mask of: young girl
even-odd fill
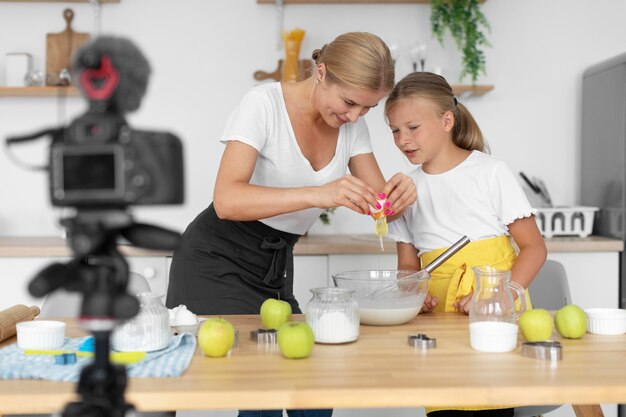
[[[451,88],[442,76],[425,72],[416,72],[407,76],[396,85],[386,102],[385,112],[396,145],[416,168],[411,174],[417,189],[417,201],[405,211],[402,217],[389,225],[390,236],[397,241],[398,268],[418,270],[426,265],[465,234],[472,241],[434,272],[429,283],[429,293],[422,311],[447,311],[468,313],[474,285],[474,275],[471,267],[487,265],[512,271],[512,280],[527,288],[545,261],[547,252],[543,239],[536,225],[533,210],[517,180],[506,164],[494,156],[485,153],[485,144],[480,130],[470,113],[454,96]],[[429,417],[466,414],[457,410],[427,410]],[[489,410],[471,410],[467,415],[489,415]],[[497,416],[512,415],[513,409],[498,410]],[[517,255],[511,243],[511,236],[520,250]]]

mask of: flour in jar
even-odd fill
[[[351,318],[341,311],[328,311],[316,317],[311,320],[307,320],[312,329],[315,336],[315,341],[319,343],[342,343],[351,342],[357,339],[359,334],[359,322],[358,318]]]

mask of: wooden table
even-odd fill
[[[226,316],[240,332],[240,343],[231,356],[223,358],[206,358],[198,350],[189,368],[181,378],[131,379],[126,398],[139,409],[144,411],[170,409],[187,410],[219,409],[342,408],[484,405],[516,404],[520,405],[626,403],[626,335],[606,336],[587,334],[580,340],[561,340],[563,347],[563,360],[554,364],[521,356],[520,349],[509,353],[483,353],[472,350],[469,345],[468,316],[452,313],[420,315],[407,325],[382,327],[362,326],[359,341],[343,345],[316,345],[311,356],[303,360],[286,360],[277,352],[261,352],[249,338],[250,331],[260,326],[259,316]],[[45,381],[21,380],[0,380],[0,414],[52,412],[62,409],[64,404],[75,399],[74,384]],[[437,339],[437,349],[424,351],[408,347],[407,335],[421,333]],[[598,406],[575,407],[578,416],[601,412]],[[69,320],[68,335],[75,336],[82,334],[75,321]],[[0,344],[14,343],[14,339]]]

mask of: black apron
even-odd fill
[[[174,253],[170,271],[166,304],[169,309],[184,303],[192,313],[203,315],[236,314],[258,314],[262,303],[268,298],[279,298],[289,302],[294,313],[302,313],[293,294],[293,247],[301,236],[276,230],[258,221],[231,221],[218,219],[212,203],[208,208],[198,215],[183,233],[181,244]]]

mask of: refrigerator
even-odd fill
[[[626,244],[626,68],[626,53],[591,66],[584,71],[582,86],[581,139],[581,204],[585,206],[596,206],[600,208],[594,220],[594,234],[623,240]],[[626,308],[626,250],[620,253],[619,270],[619,294],[616,294],[620,308]],[[618,413],[619,417],[626,417],[626,406],[620,404]]]

